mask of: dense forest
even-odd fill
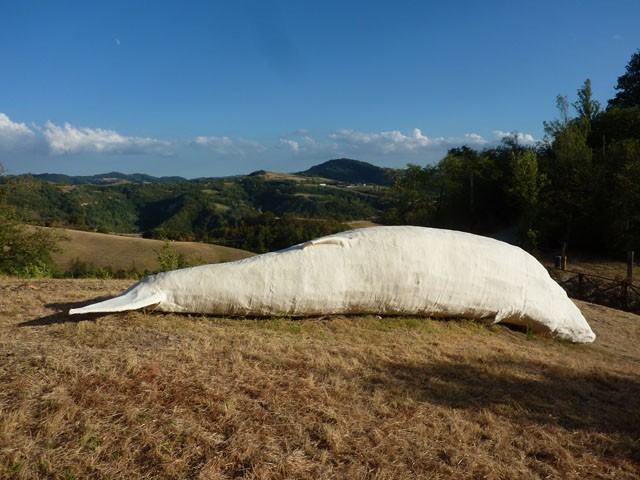
[[[545,139],[534,146],[521,145],[516,131],[499,146],[479,151],[466,147],[452,149],[437,165],[418,166],[410,165],[398,178],[394,187],[395,199],[394,206],[383,214],[387,222],[436,226],[490,234],[510,226],[516,226],[520,244],[529,249],[540,247],[580,250],[608,254],[640,248],[640,50],[632,56],[616,87],[617,93],[604,109],[594,99],[589,78],[579,87],[574,102],[562,94],[557,97],[558,118],[544,122]]]
[[[545,138],[536,145],[524,145],[517,131],[500,144],[480,151],[464,146],[450,150],[437,165],[410,165],[402,170],[383,169],[361,161],[338,158],[294,175],[261,171],[245,176],[188,180],[180,177],[157,178],[142,174],[125,175],[114,172],[95,177],[73,177],[49,174],[0,178],[0,271],[11,271],[19,262],[45,262],[54,242],[44,234],[21,228],[25,223],[114,233],[138,233],[150,238],[203,241],[263,252],[281,248],[318,236],[348,229],[347,221],[374,218],[381,223],[426,225],[492,235],[502,231],[514,231],[518,244],[530,250],[544,248],[614,254],[640,248],[640,51],[634,53],[616,85],[617,95],[604,107],[594,100],[589,78],[578,88],[574,99],[557,95],[558,118],[544,122]]]

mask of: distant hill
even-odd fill
[[[96,185],[111,185],[121,183],[161,183],[163,184],[185,182],[185,178],[177,176],[155,177],[150,175],[138,173],[132,174],[125,174],[118,172],[107,173],[88,176],[73,176],[62,174],[54,174],[50,173],[40,174],[33,174],[32,177],[39,180],[56,183],[75,185],[87,184]]]
[[[378,167],[369,163],[352,159],[342,158],[340,159],[334,159],[312,167],[306,171],[298,172],[297,175],[308,176],[321,177],[341,182],[352,183],[363,183],[387,186],[392,185],[395,173],[395,169],[384,168]]]
[[[344,222],[369,219],[380,216],[387,204],[386,187],[371,183],[370,177],[359,176],[357,181],[341,182],[324,178],[263,171],[246,176],[187,180],[175,183],[137,182],[152,177],[142,176],[135,177],[110,173],[88,179],[80,179],[68,176],[40,176],[13,193],[7,201],[21,212],[25,221],[33,225],[74,228],[82,231],[106,233],[137,233],[149,238],[209,242],[260,252],[282,248],[347,228]],[[89,181],[95,182],[78,184],[72,182]]]
[[[356,184],[369,184],[389,186],[393,183],[397,170],[389,168],[382,168],[366,162],[352,159],[343,158],[330,160],[304,171],[290,174],[265,171],[261,170],[251,173],[249,177],[261,176],[266,180],[289,180],[300,181],[299,176],[306,177],[319,177],[340,182]],[[128,174],[117,172],[110,172],[101,174],[82,176],[78,176],[55,173],[31,174],[34,179],[52,183],[72,185],[96,185],[101,186],[116,185],[125,183],[138,184],[173,184],[190,181],[188,179],[178,176],[166,176],[158,177],[142,173]],[[214,178],[201,178],[190,180],[194,182],[212,180]],[[241,174],[237,179],[244,178]]]

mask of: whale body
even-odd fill
[[[581,343],[594,341],[595,335],[578,308],[535,258],[520,248],[489,238],[456,231],[410,226],[394,226],[359,229],[319,238],[282,250],[228,263],[199,266],[162,273],[145,278],[117,297],[80,308],[70,309],[69,314],[118,312],[153,306],[160,311],[240,316],[315,316],[345,314],[413,315],[440,317],[465,317],[493,323],[502,322],[530,328],[536,332],[546,332],[558,338]]]

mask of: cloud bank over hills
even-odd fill
[[[79,156],[88,161],[99,170],[108,169],[116,157],[120,160],[128,159],[130,166],[151,173],[160,173],[163,162],[167,168],[183,157],[195,168],[199,161],[210,168],[219,168],[221,175],[241,173],[230,169],[241,167],[250,170],[266,168],[283,171],[298,169],[321,159],[336,157],[354,157],[391,167],[401,167],[411,162],[424,164],[438,161],[448,149],[465,145],[479,150],[498,142],[514,133],[494,129],[492,139],[473,132],[451,137],[426,135],[419,127],[407,132],[397,130],[371,132],[352,129],[341,129],[328,132],[311,132],[306,129],[284,134],[275,138],[257,139],[224,135],[204,135],[183,139],[172,139],[127,135],[112,129],[74,125],[67,122],[60,125],[48,120],[43,126],[13,120],[5,113],[0,112],[0,161],[16,173],[47,171],[64,172],[77,166]],[[524,144],[534,144],[537,140],[530,134],[518,132],[518,140]],[[198,176],[201,172],[194,171],[191,176]]]

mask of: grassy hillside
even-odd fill
[[[164,242],[160,240],[144,239],[140,237],[112,235],[71,230],[55,229],[69,239],[59,243],[63,250],[53,255],[55,264],[62,272],[70,270],[74,262],[80,261],[96,269],[110,267],[114,272],[119,270],[144,272],[145,270],[156,271],[160,269],[156,252],[162,248]],[[252,253],[242,250],[227,247],[195,242],[171,242],[171,248],[189,258],[196,260],[200,263],[217,263],[223,261],[232,261],[253,255]]]
[[[132,282],[109,280],[0,280],[0,478],[241,478],[422,478],[633,479],[640,473],[640,349],[640,317],[588,304],[578,303],[598,336],[595,344],[578,346],[498,327],[484,327],[474,322],[372,317],[248,320],[138,312],[70,319],[66,309],[121,292]]]

